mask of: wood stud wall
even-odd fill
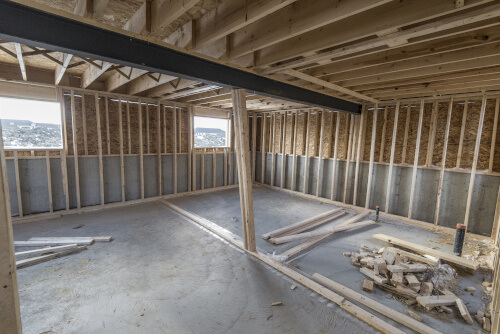
[[[292,155],[291,184],[289,189],[297,191],[297,158],[304,157],[305,170],[309,169],[311,156],[320,160],[315,171],[318,181],[315,189],[310,189],[308,176],[303,178],[302,193],[312,193],[318,197],[325,196],[322,192],[324,171],[324,158],[333,160],[331,167],[332,181],[330,185],[331,199],[340,198],[342,202],[373,209],[376,203],[388,214],[392,211],[391,204],[395,179],[393,173],[395,165],[412,168],[409,206],[406,216],[411,219],[415,216],[414,206],[417,183],[417,170],[422,169],[439,170],[439,176],[434,223],[438,225],[442,199],[444,172],[468,173],[472,175],[469,182],[463,224],[468,225],[475,179],[477,174],[500,176],[500,151],[494,149],[499,143],[498,132],[500,97],[492,96],[467,97],[455,96],[450,99],[436,100],[397,101],[389,105],[364,105],[362,116],[357,116],[316,109],[296,110],[278,113],[252,113],[263,120],[260,133],[253,134],[252,140],[261,142],[257,146],[260,152],[272,152],[271,185],[283,187],[283,182],[274,182],[275,168],[281,168],[281,180],[286,179],[286,166],[275,166],[276,155],[282,152],[281,148],[290,143],[290,150],[285,150],[285,156]],[[384,190],[386,197],[382,204],[372,202],[374,169],[377,164],[388,165],[388,181]],[[364,204],[360,202],[360,166],[362,162],[367,163],[369,170]],[[258,182],[264,183],[266,155],[262,155],[261,173]],[[282,131],[282,114],[292,120],[289,127]],[[344,175],[338,175],[338,161],[345,161]],[[349,163],[355,163],[354,176],[350,174]],[[337,190],[339,179],[343,178],[343,190]]]

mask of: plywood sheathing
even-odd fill
[[[489,166],[490,153],[493,130],[494,117],[495,111],[496,99],[488,99],[487,101],[484,119],[478,158],[477,166],[477,170],[487,170]]]
[[[287,154],[293,154],[293,114],[288,114],[287,116],[286,125],[285,135],[286,137],[284,146],[286,155]]]
[[[304,144],[305,146],[304,137],[305,139],[304,132],[304,127],[307,121],[307,118],[305,113],[299,113],[297,117],[297,135],[296,139],[297,143],[296,142],[297,148],[297,155],[304,155],[305,151],[305,149]]]
[[[465,130],[462,149],[462,155],[459,167],[465,169],[471,169],[473,161],[476,140],[480,114],[481,106],[481,99],[477,100],[469,100],[468,108],[465,126]]]
[[[369,161],[370,159],[370,151],[372,138],[371,133],[372,135],[373,123],[374,109],[372,108],[368,108],[367,113],[365,120],[366,120],[365,125],[366,123],[365,132],[365,142],[363,146],[364,147],[364,151],[362,153],[362,157],[363,161]]]
[[[457,159],[460,136],[462,123],[464,104],[464,100],[453,102],[452,115],[450,125],[450,129],[449,140],[447,150],[446,164],[445,168],[455,168]]]
[[[337,154],[338,159],[346,159],[347,155],[347,148],[349,136],[349,133],[348,133],[350,125],[350,115],[345,113],[340,113],[339,125],[339,129],[338,147],[337,145],[338,152],[338,156]]]
[[[390,161],[393,132],[394,123],[395,117],[395,107],[388,107],[387,117],[386,128],[385,126],[384,144],[383,157],[382,162],[386,162],[389,163]]]
[[[325,120],[324,125],[324,135],[322,140],[323,142],[322,148],[322,152],[321,153],[323,158],[330,158],[331,146],[331,142],[332,136],[331,134],[332,130],[331,123],[332,118],[332,113],[326,112],[325,116],[323,119]],[[336,115],[334,112],[333,114],[334,120]]]
[[[261,144],[262,136],[262,128],[263,130],[262,124],[264,118],[262,114],[258,118],[256,114],[255,117],[257,117],[256,125],[256,136],[257,134],[256,143],[256,151],[258,152],[262,152],[262,142]]]
[[[499,128],[500,122],[500,116],[498,119],[497,129],[497,133],[495,147],[496,148],[495,150],[493,162],[493,171],[496,172],[500,172],[500,136],[498,130],[499,132],[500,126]]]
[[[404,142],[403,141],[404,135],[405,133],[406,119],[408,111],[408,106],[406,105],[401,105],[400,108],[398,119],[397,132],[396,137],[397,139],[395,143],[395,150],[394,163],[398,164],[402,163],[403,147]]]
[[[444,143],[446,129],[447,117],[449,106],[449,102],[438,103],[436,125],[436,129],[434,145],[432,160],[431,165],[442,167],[442,163]]]

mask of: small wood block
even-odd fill
[[[417,303],[416,299],[410,298],[406,299],[404,302],[407,306],[411,306]]]
[[[385,278],[381,277],[377,275],[371,270],[367,268],[361,268],[360,271],[362,273],[370,278],[376,282],[381,284],[385,284],[389,281]]]
[[[446,295],[442,295],[438,296],[423,296],[417,297],[417,300],[423,307],[430,308],[441,306],[445,306],[452,305],[456,304],[456,299],[458,299],[454,296]]]
[[[483,317],[483,329],[489,332],[491,332],[491,322],[489,318],[485,317]]]
[[[472,317],[471,317],[467,307],[464,303],[460,298],[456,298],[456,303],[459,309],[462,316],[469,325],[472,325],[473,323]]]
[[[483,317],[481,317],[476,314],[476,315],[473,316],[474,318],[482,328],[483,324]]]
[[[388,265],[393,265],[395,261],[397,254],[394,252],[386,250],[385,249],[382,255],[382,258],[385,260]]]
[[[453,310],[450,308],[446,306],[440,306],[439,308],[446,313],[451,314],[453,313]]]
[[[371,280],[365,279],[363,282],[363,284],[362,289],[367,292],[372,293],[373,293],[374,282]]]
[[[428,270],[428,268],[426,265],[418,264],[408,264],[402,263],[401,266],[406,268],[405,272],[424,272]]]
[[[403,263],[404,261],[403,262],[403,257],[399,255],[397,255],[394,262],[394,265],[399,265]]]
[[[429,296],[432,294],[433,288],[433,283],[429,282],[423,282],[421,283],[420,294],[422,296]]]
[[[397,272],[398,273],[393,273],[391,279],[391,283],[395,285],[396,286],[404,285],[405,281],[403,277],[403,273]]]
[[[414,312],[410,310],[406,310],[405,312],[411,317],[415,319],[420,322],[423,322],[424,320],[424,318]]]
[[[270,305],[273,306],[278,306],[282,305],[282,302],[274,302]]]
[[[291,290],[295,290],[296,289],[296,285],[291,285]]]
[[[406,271],[407,269],[407,268],[397,265],[387,265],[387,269],[392,273],[402,273]]]
[[[466,286],[465,291],[470,292],[475,292],[476,290],[476,288],[474,287],[467,287]]]
[[[342,255],[347,257],[351,257],[352,255],[352,253],[348,252],[343,252]]]
[[[405,277],[408,283],[408,286],[411,287],[419,287],[421,286],[421,282],[414,276],[416,275],[411,274],[407,274]]]

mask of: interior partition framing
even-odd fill
[[[337,203],[352,206],[363,206],[374,210],[378,205],[386,214],[396,218],[452,232],[458,222],[466,224],[471,234],[490,237],[495,228],[494,217],[499,214],[496,204],[500,183],[500,158],[498,130],[500,98],[498,94],[456,95],[443,98],[400,100],[384,103],[365,105],[361,117],[317,108],[289,111],[287,117],[296,120],[297,124],[287,123],[284,130],[285,136],[277,137],[271,146],[266,145],[269,141],[268,124],[269,114],[254,112],[257,117],[257,132],[254,139],[258,141],[255,166],[256,181],[279,188],[279,183],[269,183],[274,172],[284,181],[284,189],[296,191],[306,195],[333,200]],[[280,140],[288,147],[289,143],[294,143],[292,148],[286,148],[283,152],[274,149],[281,146]],[[272,126],[273,132],[283,134],[280,123]],[[273,160],[278,161],[276,166],[266,164]]]

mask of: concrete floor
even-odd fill
[[[290,287],[293,282],[279,273],[157,202],[67,216],[55,219],[14,226],[15,240],[25,240],[35,236],[114,236],[112,243],[95,243],[82,252],[18,270],[22,320],[24,333],[281,333],[373,333],[374,329],[298,284],[298,289],[292,291]],[[240,221],[239,208],[235,209],[235,193],[231,190],[199,196],[200,204],[210,197],[218,201],[217,207],[222,211],[227,210]],[[327,210],[329,206],[312,202],[310,207],[305,204],[290,213],[295,220]],[[274,191],[276,201],[270,202],[266,209],[269,214],[286,213],[290,198]],[[260,234],[277,222],[268,220],[269,226],[257,227]],[[271,302],[281,301],[283,306],[271,307]],[[258,207],[261,196],[257,189],[256,202]],[[85,224],[80,229],[72,229],[79,224]],[[233,222],[238,227],[241,221]]]

